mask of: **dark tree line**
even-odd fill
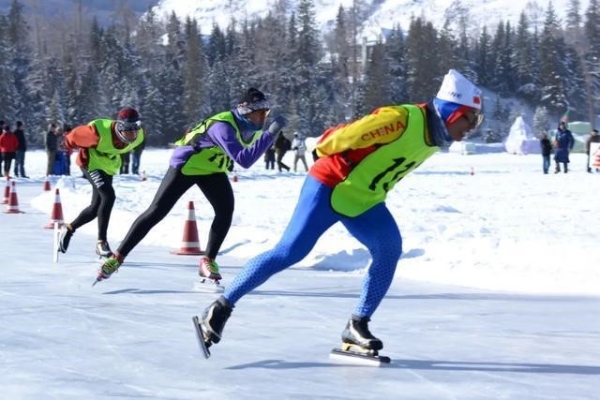
[[[100,116],[113,117],[123,105],[135,106],[141,111],[151,146],[164,146],[181,136],[187,128],[211,114],[232,107],[247,87],[256,86],[268,94],[277,113],[284,113],[291,121],[291,128],[309,135],[318,135],[327,127],[357,117],[381,105],[408,102],[423,102],[435,95],[443,75],[453,67],[502,98],[515,97],[534,109],[541,108],[556,118],[569,109],[570,117],[594,122],[600,85],[600,10],[597,0],[590,0],[589,7],[582,14],[578,0],[572,0],[564,22],[560,21],[551,5],[543,12],[544,18],[539,24],[523,13],[516,27],[505,21],[493,27],[485,27],[475,34],[467,31],[468,12],[458,7],[452,28],[449,23],[437,30],[430,21],[415,17],[406,28],[397,26],[366,47],[359,39],[357,21],[361,21],[367,11],[363,1],[356,1],[353,9],[339,8],[334,29],[323,36],[317,27],[314,0],[301,0],[296,9],[288,9],[286,0],[279,0],[264,18],[231,22],[226,29],[216,26],[201,26],[193,19],[180,20],[174,13],[164,22],[151,12],[138,21],[123,13],[106,27],[84,17],[79,8],[57,25],[57,21],[28,21],[18,0],[14,0],[7,15],[0,15],[0,119],[25,121],[32,144],[39,144],[49,122],[64,122],[74,125],[85,123]],[[495,120],[509,123],[510,112],[498,102],[484,105],[489,123]]]

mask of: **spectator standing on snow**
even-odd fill
[[[544,132],[540,141],[541,152],[543,160],[543,173],[547,175],[551,164],[550,157],[552,154],[553,147],[548,135]]]
[[[297,133],[295,133],[294,138],[291,145],[294,152],[294,156],[293,169],[295,173],[297,171],[297,167],[298,161],[301,161],[304,166],[305,171],[308,172],[308,167],[305,155],[307,149],[306,144],[305,138]]]
[[[0,136],[0,156],[4,165],[3,166],[3,175],[6,179],[10,177],[10,170],[12,161],[15,157],[16,152],[18,148],[19,144],[18,140],[14,133],[10,130],[10,126],[6,121],[2,128],[2,133]]]
[[[134,149],[133,150],[131,156],[132,161],[131,164],[132,169],[132,173],[136,175],[139,175],[139,171],[141,160],[141,156],[144,149],[145,147],[146,141],[144,138],[144,140],[139,146]]]
[[[276,162],[275,153],[275,148],[271,145],[266,151],[264,156],[265,166],[267,170],[271,169],[274,170],[275,168],[275,160]]]
[[[275,141],[274,148],[275,146],[276,160],[279,173],[283,170],[289,171],[290,167],[285,164],[282,160],[286,153],[290,150],[291,146],[290,140],[285,137],[285,136],[282,130],[278,135]]]
[[[50,123],[47,131],[45,137],[45,148],[47,156],[47,162],[46,175],[49,176],[54,174],[54,170],[55,164],[57,158],[57,154],[59,147],[59,136],[61,135],[59,131],[57,123]]]
[[[15,160],[14,173],[15,177],[29,178],[28,177],[25,172],[25,166],[24,168],[25,160],[25,154],[27,150],[27,141],[24,130],[22,121],[16,121],[16,128],[14,133],[19,143],[18,147],[15,154]]]
[[[563,165],[564,174],[568,172],[569,156],[570,152],[575,145],[574,138],[570,130],[567,129],[566,122],[561,121],[558,126],[557,132],[555,138],[554,144],[555,150],[554,158],[556,167],[555,168],[555,173],[561,173],[560,164],[564,164]]]

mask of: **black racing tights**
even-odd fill
[[[115,199],[115,193],[112,185],[113,181],[113,177],[100,170],[89,171],[85,168],[81,168],[84,176],[92,185],[92,197],[90,205],[80,212],[80,213],[70,225],[75,230],[84,225],[90,222],[97,217],[98,219],[98,241],[107,241],[107,231],[110,218]]]
[[[234,208],[234,197],[232,188],[226,173],[217,173],[209,175],[191,176],[184,175],[177,169],[170,167],[163,179],[151,204],[133,223],[117,251],[124,258],[144,238],[151,229],[167,215],[175,204],[192,185],[197,185],[213,208],[215,215],[210,230],[207,245],[205,251],[207,256],[214,259],[217,255],[231,225]]]

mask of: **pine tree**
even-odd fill
[[[348,100],[352,95],[352,79],[351,75],[352,51],[352,40],[348,26],[349,16],[343,6],[340,6],[337,13],[335,26],[331,33],[326,37],[326,45],[328,49],[330,63],[334,86],[333,99],[330,112],[330,119],[336,119],[343,122],[351,111]]]
[[[290,125],[292,129],[301,129],[298,123],[299,119],[296,113],[298,108],[297,97],[297,90],[300,80],[300,72],[301,64],[298,59],[296,54],[298,41],[298,31],[297,26],[296,13],[292,11],[287,23],[287,30],[285,45],[285,50],[283,54],[283,63],[285,70],[280,80],[281,86],[279,89],[281,95],[286,101],[288,112],[292,113]]]
[[[364,102],[366,110],[370,110],[393,103],[389,91],[388,82],[390,81],[389,66],[384,53],[385,49],[383,43],[377,43],[372,49],[371,55],[365,75],[365,93]]]
[[[565,80],[567,69],[565,61],[566,48],[558,20],[551,2],[546,12],[546,17],[540,39],[540,67],[541,95],[540,102],[544,105],[551,111],[555,113],[561,113],[570,108],[566,94]]]
[[[540,97],[540,90],[538,82],[537,66],[537,62],[534,42],[535,36],[529,32],[529,23],[525,14],[521,12],[513,46],[515,66],[515,90],[529,104],[534,105]]]
[[[516,74],[516,62],[513,55],[513,48],[514,34],[510,23],[506,21],[504,31],[504,36],[502,41],[501,50],[499,53],[499,67],[498,76],[505,82],[499,86],[502,88],[499,92],[503,95],[508,96],[515,91],[516,85],[514,78]]]
[[[407,76],[407,70],[405,48],[405,38],[400,26],[396,26],[392,31],[388,37],[384,47],[384,55],[389,66],[389,92],[391,104],[402,104],[407,102],[409,97],[408,93]]]
[[[484,26],[480,36],[475,46],[475,70],[479,79],[478,80],[481,85],[488,87],[492,84],[494,69],[494,55],[492,51],[492,40],[490,35],[488,34],[486,25]]]
[[[298,24],[297,47],[296,55],[297,61],[298,84],[295,91],[295,97],[298,108],[298,117],[301,125],[311,127],[313,131],[322,131],[325,125],[325,120],[324,115],[319,112],[320,105],[325,101],[326,95],[319,84],[320,78],[323,74],[323,69],[317,64],[322,56],[322,51],[318,31],[316,27],[315,12],[314,4],[313,0],[300,0],[298,7]]]
[[[438,32],[436,56],[439,61],[439,72],[446,71],[451,68],[463,71],[460,59],[457,56],[457,42],[453,35],[453,34],[449,27],[449,23],[447,20],[442,29]]]
[[[102,115],[98,110],[107,109],[105,97],[97,95],[102,92],[101,76],[95,66],[89,64],[87,71],[85,71],[79,84],[80,88],[74,99],[75,109],[69,112],[70,120],[77,124],[84,124]]]
[[[13,100],[16,114],[20,116],[25,115],[32,111],[29,107],[31,102],[28,96],[29,92],[26,84],[26,80],[32,59],[32,54],[28,39],[29,31],[30,30],[23,11],[23,5],[17,0],[13,0],[8,13],[7,42],[11,50],[10,52],[3,51],[3,57],[10,57],[11,68],[13,71],[13,79],[16,92],[16,96]]]
[[[544,107],[537,107],[534,113],[533,124],[533,128],[535,133],[538,138],[541,138],[543,134],[547,134],[550,129],[550,123],[549,119],[548,110]]]
[[[162,136],[161,141],[163,145],[174,141],[181,137],[189,126],[183,113],[183,106],[181,96],[183,89],[183,81],[179,65],[173,60],[167,59],[162,70],[159,73],[154,83],[155,88],[160,88],[160,96],[157,95],[156,99],[162,99],[162,103],[160,103],[160,109],[155,109],[152,116],[156,123],[160,122],[159,129]]]
[[[290,100],[290,95],[281,89],[284,85],[286,80],[286,58],[288,51],[286,47],[287,39],[287,30],[286,17],[283,13],[283,9],[268,14],[257,27],[256,34],[256,39],[258,43],[262,43],[265,45],[257,47],[255,57],[257,67],[257,81],[261,83],[261,89],[269,96],[271,103],[277,107],[278,113],[287,114]]]
[[[132,44],[135,48],[139,59],[139,64],[136,76],[137,91],[139,98],[140,110],[146,131],[153,135],[156,128],[160,129],[159,122],[153,122],[153,107],[156,107],[152,100],[153,85],[152,84],[154,78],[158,73],[164,58],[164,48],[162,44],[161,38],[165,32],[165,26],[158,21],[153,8],[150,8],[139,21],[135,29],[136,34],[132,39]]]
[[[45,59],[36,56],[30,66],[30,71],[25,80],[25,84],[28,89],[28,96],[29,102],[28,107],[29,113],[19,115],[19,119],[24,122],[28,129],[26,130],[27,140],[30,147],[36,146],[42,144],[42,135],[33,133],[42,132],[46,129],[46,111],[47,97],[44,92],[44,85],[45,81],[44,70],[44,65]]]
[[[589,46],[587,50],[588,54],[592,59],[594,56],[596,61],[600,60],[600,5],[598,0],[589,0],[589,4],[585,14],[584,35],[587,39]]]
[[[436,52],[430,51],[423,51],[423,49],[438,49],[437,32],[431,22],[425,22],[419,18],[411,22],[406,43],[407,65],[407,81],[409,85],[409,102],[419,102],[426,101],[434,96],[439,88],[441,82],[441,78],[448,71],[440,66],[440,61]]]
[[[183,76],[184,83],[183,102],[183,109],[185,117],[186,125],[194,123],[199,117],[207,113],[205,102],[205,81],[207,77],[206,68],[206,64],[199,30],[196,21],[188,18],[185,23],[185,31],[186,53]]]
[[[583,23],[578,19],[573,23],[578,23],[577,38],[577,43],[583,44],[577,47],[578,54],[585,80],[586,98],[588,115],[588,119],[592,125],[595,125],[597,110],[596,105],[600,88],[600,13],[597,0],[590,0],[588,7],[585,14],[585,22]]]
[[[491,50],[492,60],[492,74],[493,78],[490,83],[490,89],[491,89],[505,96],[508,91],[508,87],[506,79],[506,74],[505,70],[506,66],[506,49],[505,44],[506,38],[505,23],[499,22],[495,34],[492,40]]]
[[[0,110],[3,121],[14,121],[17,117],[18,108],[17,95],[17,91],[14,82],[15,67],[12,61],[14,52],[10,44],[7,18],[4,16],[0,16],[0,49],[4,49],[3,53],[3,57],[0,57],[0,93],[3,93],[0,97]]]

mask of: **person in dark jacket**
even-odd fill
[[[592,172],[591,164],[590,161],[590,157],[591,143],[600,143],[600,135],[597,129],[593,129],[589,136],[586,140],[585,147],[586,145],[587,162],[586,166],[587,168],[587,172],[590,173]],[[596,168],[596,172],[600,172],[598,168]]]
[[[141,144],[134,149],[133,149],[131,158],[132,160],[131,165],[132,169],[132,173],[136,175],[140,175],[139,170],[141,159],[141,155],[145,147],[145,145],[146,141],[144,140]]]
[[[565,122],[561,121],[558,126],[558,127],[554,143],[555,150],[554,159],[556,166],[555,173],[560,173],[560,164],[562,163],[564,167],[564,173],[568,173],[569,154],[572,149],[574,145],[574,138],[570,130],[568,130]]]
[[[71,162],[71,158],[74,149],[68,146],[66,142],[66,138],[72,129],[71,125],[64,123],[62,130],[62,144],[61,149],[64,155],[64,175],[70,175]]]
[[[282,130],[278,135],[276,139],[274,144],[276,155],[276,162],[280,173],[284,168],[287,172],[291,168],[281,161],[285,155],[291,148],[291,141],[285,137],[285,136]]]
[[[271,169],[274,170],[275,168],[275,159],[276,161],[275,154],[275,147],[271,146],[266,150],[264,158],[265,164],[267,170]]]
[[[130,168],[131,152],[126,152],[128,153],[123,153],[120,155],[121,159],[121,165],[119,174],[129,174]]]
[[[50,123],[45,138],[45,148],[47,155],[47,166],[46,175],[48,176],[53,175],[57,154],[59,146],[59,137],[61,134],[56,123]]]
[[[25,154],[27,150],[27,143],[23,127],[23,121],[16,121],[16,128],[14,133],[19,143],[17,150],[15,154],[15,160],[14,173],[15,177],[29,178],[25,173],[24,162],[25,164]]]
[[[544,133],[540,141],[541,152],[543,159],[543,173],[547,175],[551,164],[550,157],[552,153],[553,147],[551,142],[546,133]]]
[[[9,178],[10,176],[10,169],[12,161],[15,157],[15,156],[19,143],[17,138],[11,130],[10,132],[10,125],[5,122],[0,137],[0,152],[2,160],[4,164],[3,171],[4,177]]]

